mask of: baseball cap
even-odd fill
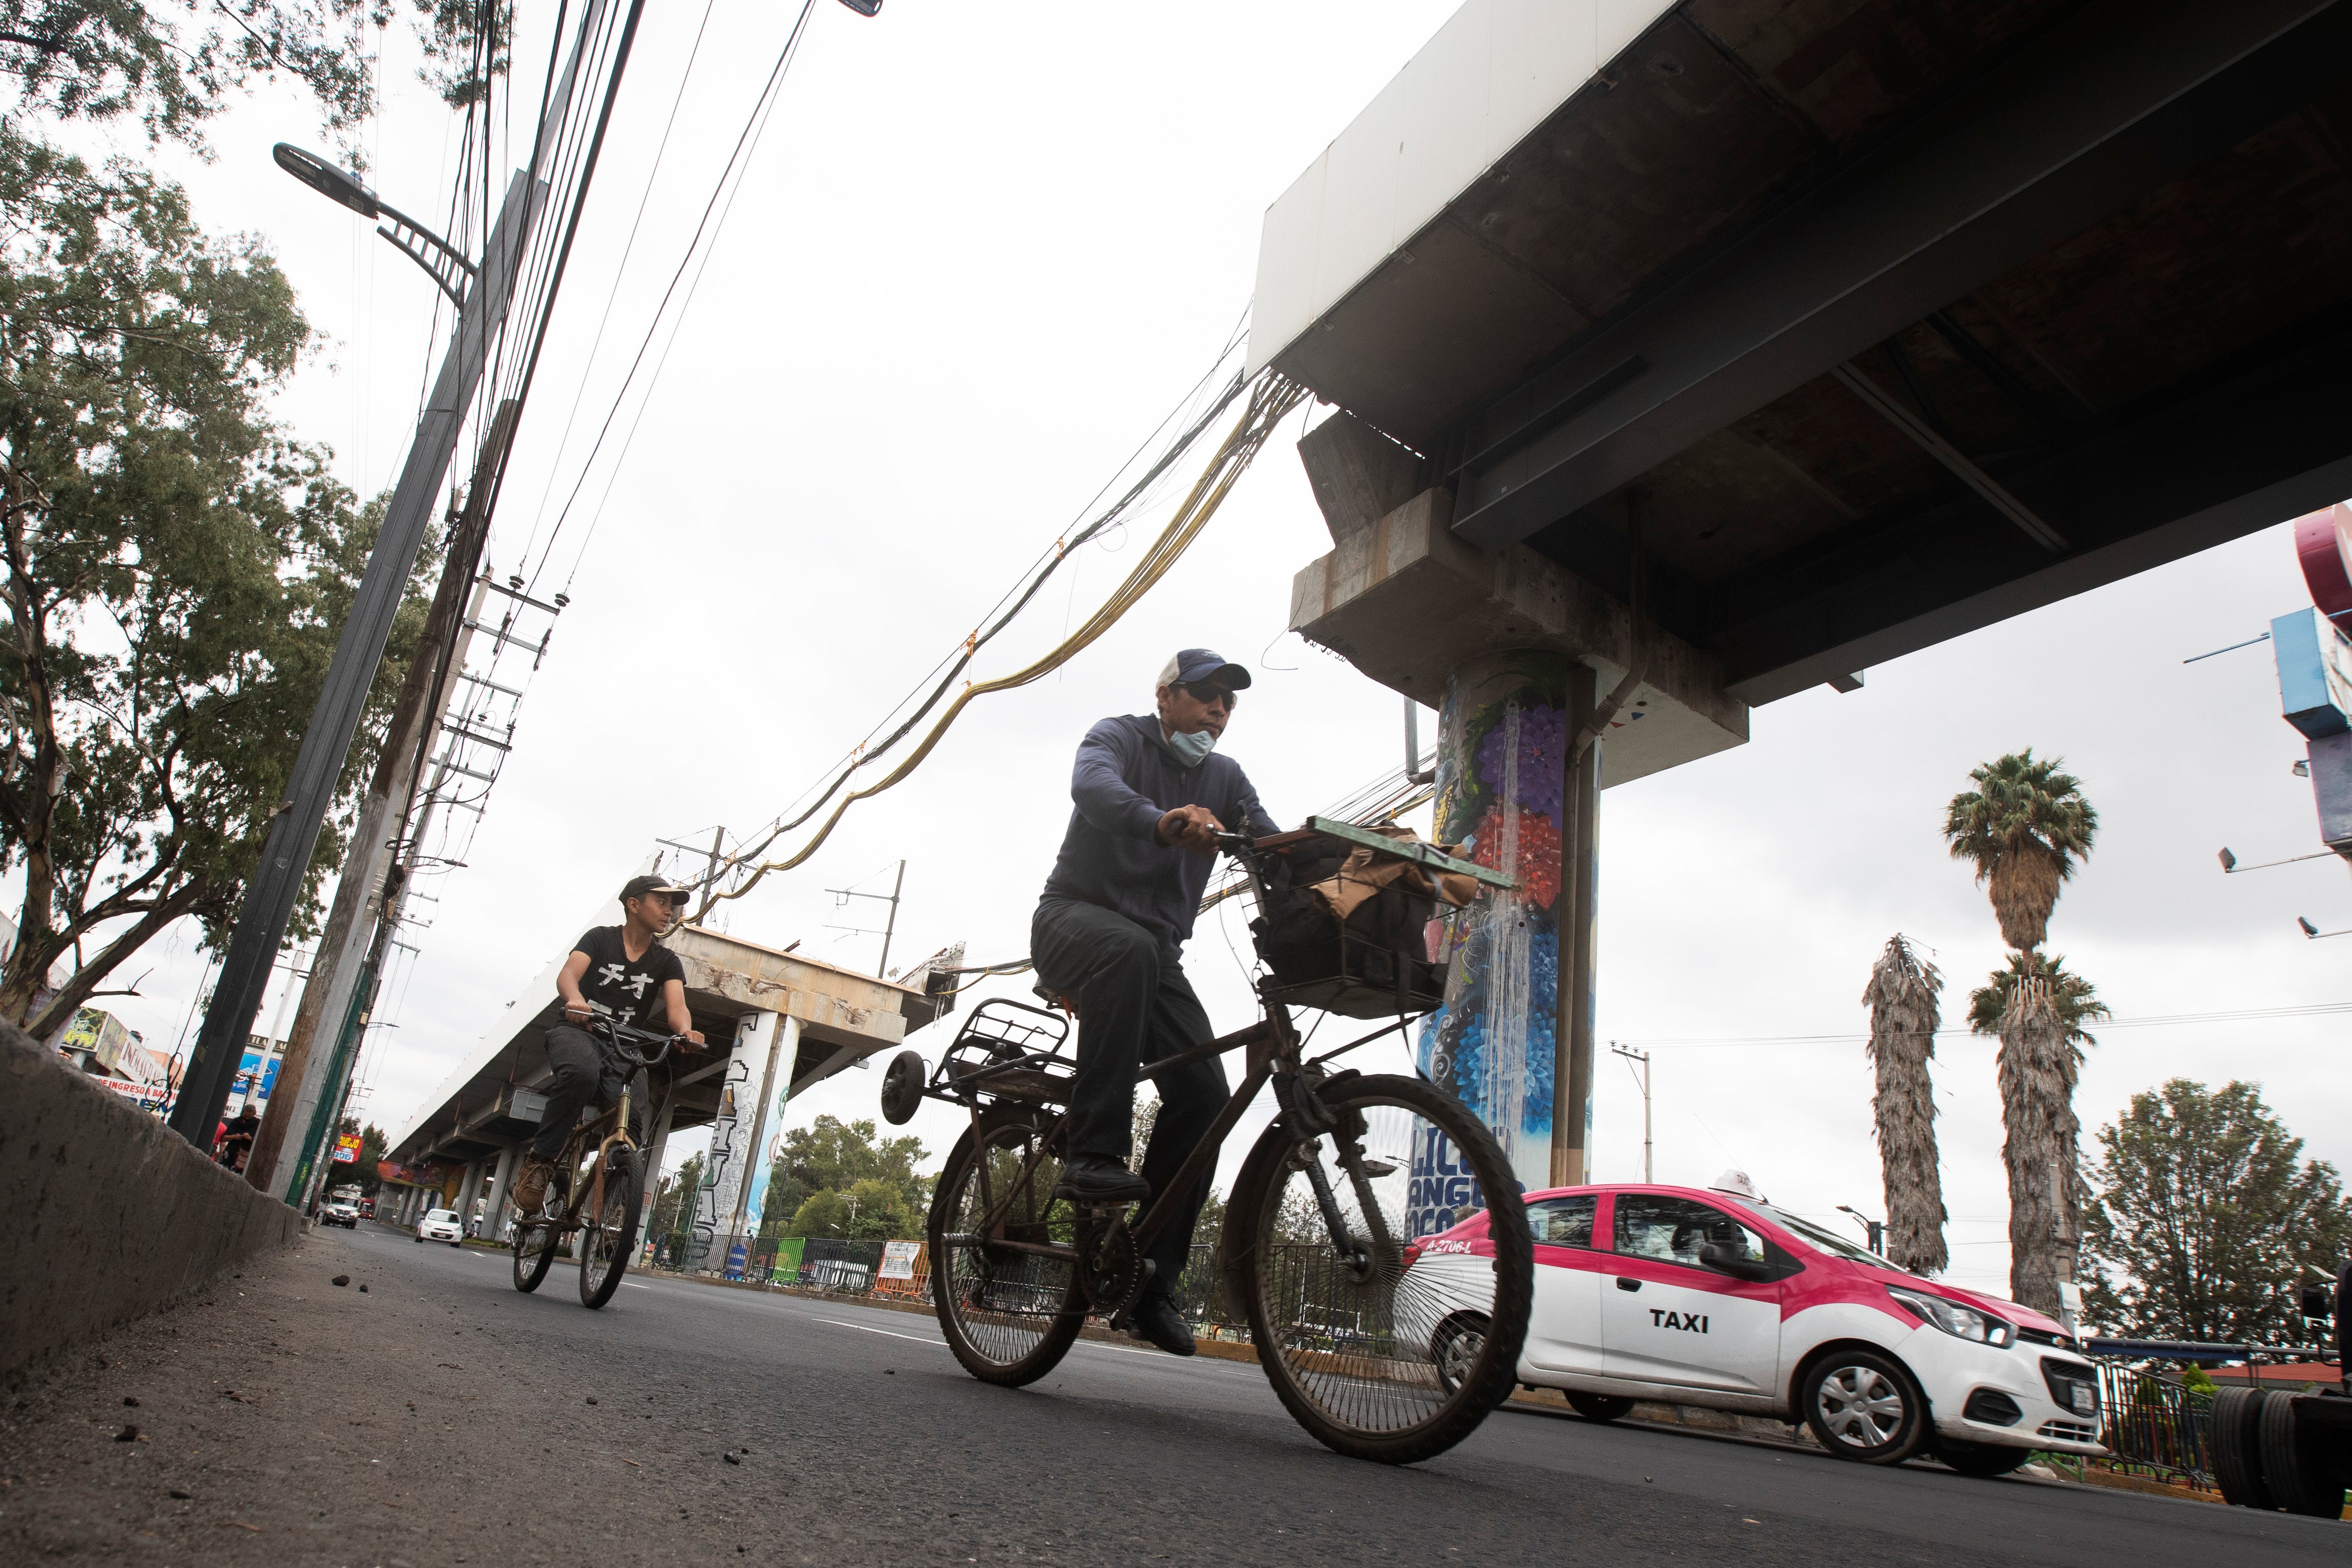
[[[1163,669],[1156,684],[1160,685],[1195,682],[1210,684],[1234,692],[1249,688],[1252,677],[1244,666],[1225,661],[1222,654],[1210,650],[1195,648],[1179,651]]]
[[[674,886],[665,878],[656,875],[641,875],[629,880],[621,891],[620,899],[623,903],[655,893],[688,894],[690,890]]]

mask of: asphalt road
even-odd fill
[[[989,1388],[961,1374],[925,1317],[660,1280],[629,1281],[604,1312],[582,1309],[567,1266],[528,1298],[511,1290],[504,1255],[430,1246],[369,1226],[318,1235],[177,1310],[146,1320],[12,1396],[0,1419],[0,1561],[327,1564],[764,1563],[1205,1563],[1849,1562],[2101,1565],[2337,1563],[2352,1545],[2352,1526],[2032,1480],[1973,1481],[1928,1466],[1877,1470],[1775,1447],[1507,1410],[1440,1460],[1400,1470],[1333,1457],[1294,1425],[1252,1365],[1080,1342],[1057,1373],[1024,1392]]]

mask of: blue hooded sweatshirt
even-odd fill
[[[1078,900],[1118,913],[1154,934],[1170,957],[1188,939],[1216,856],[1158,843],[1157,824],[1167,811],[1186,805],[1206,806],[1229,829],[1264,836],[1278,832],[1237,761],[1214,752],[1195,767],[1186,768],[1163,740],[1157,715],[1107,717],[1090,729],[1077,750],[1070,790],[1076,806],[1043,896]]]

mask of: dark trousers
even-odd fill
[[[545,1031],[545,1049],[553,1073],[540,1126],[530,1149],[533,1156],[550,1161],[559,1156],[583,1109],[591,1104],[605,1110],[616,1103],[631,1070],[609,1058],[603,1045],[583,1029],[561,1022]],[[631,1133],[642,1147],[649,1111],[647,1081],[642,1069],[635,1071]]]
[[[1175,955],[1164,952],[1156,937],[1126,917],[1092,904],[1050,898],[1041,902],[1032,921],[1032,959],[1046,986],[1076,998],[1080,1014],[1070,1124],[1070,1151],[1125,1164],[1131,1154],[1134,1091],[1141,1068],[1213,1039],[1213,1029]],[[1160,1103],[1140,1173],[1158,1197],[1226,1103],[1230,1091],[1221,1061],[1211,1057],[1171,1071],[1155,1080]],[[1187,1265],[1195,1221],[1211,1190],[1213,1165],[1147,1252],[1155,1265],[1155,1290],[1171,1288]]]

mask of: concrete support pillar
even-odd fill
[[[1595,998],[1598,873],[1598,823],[1605,740],[1596,738],[1569,769],[1563,803],[1567,825],[1560,846],[1559,948],[1555,1082],[1549,1185],[1580,1186],[1591,1180],[1592,1097],[1595,1074]],[[1570,670],[1568,686],[1570,745],[1591,716],[1596,702],[1597,676],[1591,669],[1580,666]]]
[[[651,1229],[668,1137],[673,1128],[677,1106],[677,1094],[674,1087],[666,1094],[653,1121],[645,1156],[644,1181],[638,1231],[641,1245],[651,1245],[658,1239],[652,1235]]]
[[[480,1192],[484,1161],[478,1158],[467,1162],[452,1206],[457,1212],[461,1226],[470,1234],[474,1204]]]
[[[790,1093],[793,1063],[796,1061],[802,1027],[801,1019],[788,1015],[782,1019],[769,1072],[761,1124],[753,1137],[757,1156],[749,1171],[740,1228],[748,1236],[757,1235],[765,1216],[765,1200],[784,1130],[785,1111]]]
[[[1423,1024],[1419,1043],[1420,1067],[1433,1082],[1451,1090],[1493,1130],[1524,1189],[1552,1183],[1559,1080],[1570,1079],[1569,1100],[1590,1095],[1589,1048],[1580,1071],[1562,1049],[1573,1033],[1562,1029],[1561,920],[1576,931],[1575,899],[1563,897],[1563,845],[1577,835],[1563,831],[1565,750],[1592,702],[1593,673],[1557,652],[1521,651],[1478,655],[1453,668],[1444,685],[1437,761],[1436,836],[1486,864],[1518,876],[1517,890],[1482,889],[1475,902],[1445,921],[1437,941],[1452,962],[1444,1005]],[[1413,1235],[1432,1234],[1491,1200],[1464,1178],[1452,1151],[1433,1133],[1414,1149],[1413,1190],[1422,1197],[1407,1216]],[[1572,1145],[1580,1152],[1584,1139],[1580,1117]]]
[[[499,1239],[503,1230],[508,1191],[519,1162],[521,1145],[509,1145],[502,1149],[497,1162],[488,1194],[487,1216],[482,1233],[487,1239]]]
[[[758,1011],[740,1019],[734,1046],[720,1082],[719,1101],[713,1124],[702,1191],[698,1197],[687,1268],[701,1271],[718,1271],[725,1266],[747,1193],[747,1168],[752,1161],[782,1014]]]

